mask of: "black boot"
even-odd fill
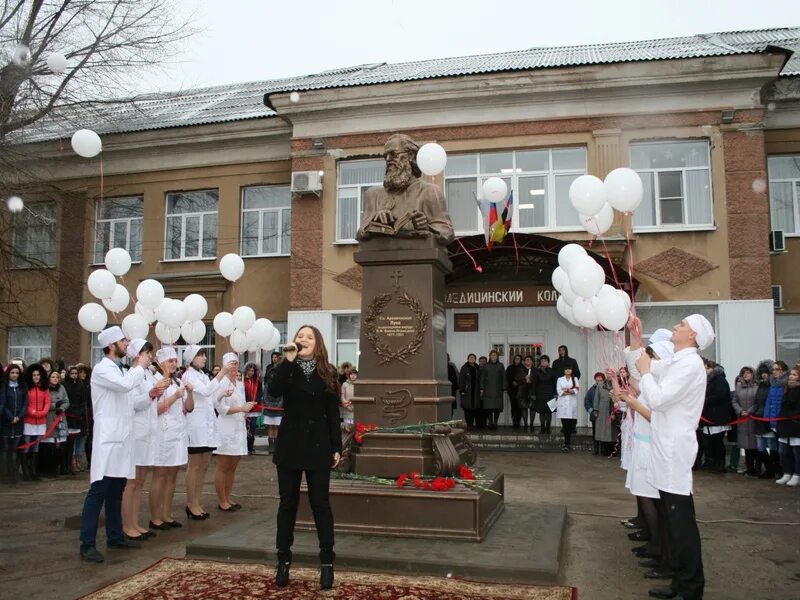
[[[779,453],[777,452],[769,452],[770,460],[775,479],[781,478],[784,474],[783,469],[781,465]]]
[[[592,453],[595,457],[596,456],[600,454],[600,442],[596,441],[593,442],[593,448]]]
[[[759,454],[764,467],[764,472],[759,475],[760,478],[765,479],[775,478],[774,466],[769,454],[767,451],[760,451]]]
[[[279,562],[277,568],[275,578],[275,582],[278,587],[286,587],[289,583],[289,577],[290,563],[285,563]]]
[[[39,481],[40,477],[38,471],[38,466],[39,460],[38,453],[29,455],[31,461],[30,465],[31,479],[35,481]]]
[[[320,589],[325,590],[332,589],[334,582],[334,568],[332,564],[326,565],[321,565],[320,578]]]
[[[21,466],[22,470],[22,477],[23,481],[30,481],[32,477],[30,469],[30,454],[21,454],[20,459]]]

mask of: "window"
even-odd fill
[[[35,363],[42,359],[51,355],[51,327],[10,327],[8,330],[8,362],[15,358],[20,358],[28,365]]]
[[[770,209],[772,230],[782,230],[787,234],[800,235],[800,154],[791,156],[773,156],[768,158]]]
[[[132,197],[106,198],[98,201],[97,206],[95,251],[94,262],[98,264],[104,262],[105,255],[111,248],[120,247],[126,249],[134,262],[140,262],[142,258],[143,200],[141,195]]]
[[[19,214],[14,216],[12,233],[13,257],[13,266],[17,268],[28,268],[44,266],[55,266],[56,262],[55,251],[55,234],[56,208],[53,202],[40,202],[26,205],[26,209]]]
[[[476,200],[480,198],[483,182],[490,177],[500,177],[505,180],[514,198],[512,228],[516,231],[547,230],[579,227],[578,215],[569,201],[569,187],[576,178],[586,173],[587,155],[585,148],[562,148],[496,152],[449,156],[445,173],[445,192],[449,213],[457,235],[482,234],[486,225]]]
[[[243,188],[242,209],[242,256],[268,256],[289,255],[291,251],[291,196],[289,186],[256,186]]]
[[[634,227],[638,229],[657,228],[675,228],[697,226],[713,226],[713,208],[710,174],[710,160],[709,145],[707,141],[687,141],[683,142],[663,142],[635,144],[631,146],[630,155],[631,167],[641,176],[644,186],[644,200],[634,214]]]
[[[337,366],[347,361],[357,366],[360,353],[359,351],[360,323],[361,318],[360,314],[335,315],[335,361]]]
[[[776,315],[777,351],[777,359],[782,360],[792,368],[800,358],[800,314],[788,314],[786,315]]]
[[[642,323],[642,336],[646,341],[656,329],[661,328],[671,329],[675,324],[680,322],[688,314],[700,314],[708,319],[715,331],[717,330],[716,315],[717,311],[715,305],[693,305],[643,306],[640,303],[637,307],[637,313]],[[716,342],[701,353],[703,357],[716,360]]]
[[[215,257],[217,248],[217,232],[218,190],[196,191],[172,193],[167,194],[165,260],[192,260]]]
[[[337,191],[337,218],[336,241],[341,242],[355,242],[363,211],[363,201],[366,190],[371,186],[382,185],[385,171],[385,163],[383,159],[372,159],[370,160],[363,160],[340,162],[338,166]]]
[[[103,359],[104,355],[103,351],[103,347],[99,345],[96,333],[90,333],[90,344],[91,348],[90,361],[90,366],[93,367],[99,363]],[[125,363],[125,359],[121,362]]]

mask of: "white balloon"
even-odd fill
[[[563,289],[565,285],[569,283],[569,276],[563,268],[559,266],[553,272],[551,279],[552,283],[554,287],[559,293],[563,293]]]
[[[501,203],[506,200],[508,193],[508,188],[506,182],[502,179],[498,177],[490,177],[483,182],[483,196],[485,200],[496,203]]]
[[[148,324],[152,324],[158,319],[154,310],[144,307],[140,302],[136,302],[134,307],[135,313],[142,317]]]
[[[106,253],[105,260],[105,266],[110,272],[117,276],[124,276],[130,269],[132,261],[131,257],[127,250],[120,248],[112,248]]]
[[[201,320],[188,320],[181,327],[181,335],[187,344],[196,344],[202,341],[206,334],[206,326]]]
[[[102,331],[106,327],[107,321],[107,314],[104,308],[98,304],[94,303],[87,303],[82,306],[78,313],[78,320],[81,327],[87,331],[94,333]]]
[[[66,71],[67,63],[67,59],[63,54],[59,53],[52,53],[46,58],[46,63],[48,67],[53,73],[58,74],[62,74]]]
[[[244,262],[238,254],[230,253],[222,257],[219,265],[220,271],[223,277],[231,282],[235,282],[243,275],[245,268]]]
[[[280,344],[281,336],[280,332],[275,328],[273,327],[272,335],[268,343],[264,345],[264,349],[271,351],[275,350],[278,346]]]
[[[418,151],[416,161],[421,171],[426,175],[433,176],[437,175],[443,171],[446,165],[447,160],[447,156],[446,152],[442,146],[436,143],[425,143]]]
[[[582,175],[573,181],[569,189],[569,198],[573,206],[579,213],[591,215],[597,214],[606,202],[606,194],[603,181],[592,175]]]
[[[597,295],[598,298],[603,296],[607,294],[616,294],[617,290],[612,286],[608,284],[603,284],[603,285]]]
[[[570,323],[575,326],[579,326],[575,320],[573,314],[572,307],[566,303],[563,307],[563,312],[562,317]]]
[[[628,311],[623,300],[617,295],[612,295],[608,294],[599,299],[596,310],[598,322],[607,330],[616,331],[624,327],[628,320]]]
[[[574,319],[580,326],[590,328],[596,327],[598,323],[594,305],[593,304],[591,298],[578,297],[572,306],[572,314]]]
[[[115,288],[110,298],[102,300],[103,305],[110,311],[116,313],[122,312],[127,308],[130,301],[130,295],[124,285],[116,284]]]
[[[620,297],[625,305],[627,313],[628,311],[629,313],[632,305],[631,298],[628,293],[623,290],[616,290],[617,295]]]
[[[188,321],[200,321],[206,316],[208,309],[208,304],[204,297],[198,294],[189,294],[183,301],[186,308],[186,317]]]
[[[595,267],[598,274],[598,278],[605,284],[606,278],[606,273],[602,266],[598,263],[595,260]],[[599,289],[602,289],[602,285],[601,288]]]
[[[109,271],[105,269],[99,269],[92,272],[89,276],[87,281],[88,289],[93,296],[99,299],[106,299],[111,298],[117,285],[114,275]]]
[[[557,311],[559,315],[565,318],[565,309],[569,306],[564,297],[565,296],[559,296],[556,306]]]
[[[161,283],[153,279],[145,279],[137,286],[136,295],[138,301],[143,307],[154,311],[161,303],[164,299],[165,295],[163,287]]]
[[[258,351],[262,347],[262,343],[258,336],[256,331],[252,327],[246,332],[247,348],[249,352],[254,352]]]
[[[271,340],[274,328],[272,322],[265,318],[257,318],[250,330],[248,331],[253,331],[261,346],[264,346]]]
[[[233,311],[233,318],[234,328],[239,329],[245,332],[251,328],[255,322],[256,318],[255,310],[247,306],[240,306]]]
[[[146,339],[149,331],[149,324],[145,318],[138,314],[134,313],[126,316],[122,321],[121,327],[126,337],[130,340],[138,338]]]
[[[102,143],[98,134],[91,130],[85,129],[80,129],[74,133],[71,139],[71,144],[74,151],[79,155],[85,158],[91,158],[99,154],[102,150]]]
[[[575,292],[572,289],[569,283],[569,279],[563,284],[563,288],[561,291],[561,295],[564,299],[567,304],[571,306],[575,300],[577,296]]]
[[[230,336],[229,341],[231,347],[235,352],[242,353],[248,351],[248,344],[247,333],[239,329],[234,329]]]
[[[568,272],[569,270],[569,266],[574,259],[583,256],[588,256],[586,251],[582,246],[572,243],[566,245],[559,250],[558,257],[558,262],[562,269]]]
[[[16,196],[11,196],[6,201],[9,211],[13,213],[18,213],[22,211],[24,207],[24,202],[20,197]]]
[[[166,298],[156,312],[159,321],[171,328],[180,328],[186,320],[186,309],[182,300],[172,299]]]
[[[628,168],[617,168],[612,171],[606,176],[604,184],[606,193],[606,199],[611,206],[621,212],[631,212],[635,210],[643,200],[644,190],[643,184],[641,178],[637,172]]]
[[[213,323],[213,327],[217,335],[224,337],[228,337],[233,333],[234,329],[233,315],[228,312],[219,312],[214,318]]]
[[[155,328],[155,332],[158,339],[164,344],[174,344],[180,337],[182,328],[178,327],[173,328],[168,326],[164,323],[158,322]]]
[[[600,210],[600,211],[592,216],[588,216],[583,213],[579,214],[579,219],[582,226],[591,234],[597,236],[604,234],[611,228],[614,220],[614,211],[610,204],[605,203]]]
[[[604,279],[597,269],[594,259],[587,256],[575,260],[571,265],[569,272],[569,285],[576,295],[588,298],[595,295],[601,288],[604,282]]]

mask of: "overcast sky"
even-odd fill
[[[308,74],[328,69],[377,62],[395,62],[516,50],[533,47],[637,40],[712,32],[773,27],[800,26],[800,0],[390,0],[182,0],[187,12],[196,10],[196,22],[202,31],[188,43],[178,65],[169,68],[163,76],[154,76],[142,91],[179,89]]]

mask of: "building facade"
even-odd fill
[[[459,366],[470,351],[482,356],[497,348],[504,363],[517,353],[556,354],[558,345],[567,345],[587,378],[607,362],[614,335],[579,331],[558,316],[550,280],[558,248],[572,240],[584,244],[606,268],[607,281],[634,291],[646,335],[695,311],[707,315],[720,335],[708,354],[735,375],[740,367],[776,355],[792,363],[800,357],[800,284],[792,271],[800,248],[800,59],[792,59],[792,48],[800,47],[799,28],[590,47],[541,49],[506,54],[395,65],[366,65],[303,78],[209,89],[144,108],[162,111],[150,122],[100,124],[104,141],[103,164],[74,157],[51,129],[28,141],[42,179],[59,186],[56,198],[32,187],[27,200],[31,212],[14,218],[14,243],[21,256],[36,254],[36,265],[17,256],[14,274],[21,283],[14,314],[0,334],[6,357],[34,360],[46,354],[86,362],[98,351],[76,322],[77,309],[90,299],[82,283],[110,246],[128,247],[136,263],[124,281],[131,294],[143,278],[158,278],[173,298],[199,292],[209,300],[209,315],[247,303],[291,335],[303,323],[319,326],[337,363],[359,360],[360,269],[352,261],[364,190],[383,181],[382,144],[394,131],[441,144],[449,154],[447,168],[434,182],[443,186],[458,239],[449,248],[454,271],[448,279],[447,334],[449,355]],[[645,200],[634,215],[619,215],[603,243],[581,229],[567,195],[572,180],[586,172],[601,177],[620,166],[635,168],[645,182]],[[484,178],[504,177],[513,193],[512,236],[489,252],[485,245],[485,223],[476,203]],[[218,258],[229,252],[241,253],[246,263],[245,276],[233,286],[219,275]],[[322,180],[313,193],[291,193],[292,179],[302,173]],[[204,343],[218,355],[227,345],[209,333]]]

